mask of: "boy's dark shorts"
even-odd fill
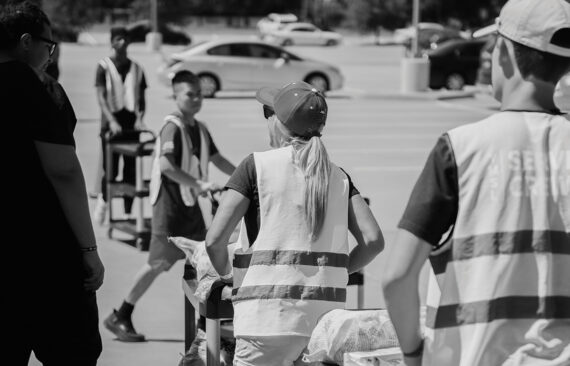
[[[185,253],[168,240],[168,235],[164,234],[152,234],[150,242],[149,251],[148,264],[154,268],[157,267],[161,268],[165,271],[167,271],[179,260],[185,259]],[[206,230],[204,228],[203,232],[185,236],[193,240],[201,241],[205,239]]]

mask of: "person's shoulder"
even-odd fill
[[[462,125],[449,130],[444,134],[448,135],[452,139],[463,137],[474,137],[481,134],[488,134],[489,132],[496,131],[499,126],[518,120],[518,116],[511,116],[502,112],[495,113],[485,118],[475,122],[463,124]]]

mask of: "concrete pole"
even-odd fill
[[[420,0],[413,0],[413,8],[412,21],[414,29],[415,36],[412,40],[412,57],[419,57],[419,32],[420,10]]]
[[[151,28],[151,32],[158,32],[158,7],[157,0],[151,0],[150,3],[150,14]]]
[[[429,83],[429,58],[421,57],[418,43],[419,35],[420,7],[420,0],[413,0],[413,8],[412,21],[415,35],[412,39],[411,49],[412,57],[406,57],[402,59],[401,66],[401,93],[411,93],[427,91]]]
[[[162,36],[158,30],[158,0],[150,0],[150,22],[151,30],[146,36],[146,40],[147,48],[151,51],[159,51],[162,43]]]

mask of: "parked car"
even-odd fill
[[[309,23],[296,22],[288,24],[276,30],[271,31],[263,37],[265,41],[282,45],[282,46],[299,45],[322,45],[331,46],[339,44],[342,40],[342,36],[336,32],[324,31]]]
[[[419,33],[418,42],[418,48],[421,54],[424,54],[436,48],[441,44],[449,40],[456,39],[462,39],[464,38],[461,32],[455,29],[445,27],[441,29],[420,29]],[[411,51],[411,47],[412,39],[408,39],[404,44],[409,52]]]
[[[477,77],[476,84],[483,86],[490,86],[492,82],[492,54],[497,38],[496,34],[491,34],[483,38],[486,40],[481,50],[480,57],[479,67],[477,73]]]
[[[474,85],[476,81],[479,66],[481,49],[486,43],[486,39],[454,39],[443,43],[434,50],[428,52],[427,55],[430,61],[430,88],[437,89],[444,87],[451,90],[461,90],[466,85]]]
[[[294,14],[288,13],[283,14],[275,13],[271,13],[257,22],[257,27],[259,32],[263,35],[275,30],[279,29],[281,27],[286,24],[297,22],[298,18]]]
[[[415,28],[412,26],[408,26],[410,27],[395,29],[393,36],[393,42],[399,44],[405,44],[413,38],[415,34]],[[443,30],[444,26],[437,23],[422,22],[418,24],[420,32],[424,30],[430,30],[434,31],[439,30]]]
[[[191,43],[191,37],[182,30],[170,25],[166,24],[164,25],[159,25],[159,31],[161,34],[163,43],[174,45],[187,45]],[[145,42],[147,33],[151,31],[150,21],[146,20],[141,20],[126,26],[129,33],[129,38],[131,42]]]
[[[334,90],[342,88],[344,79],[340,71],[337,67],[327,63],[300,57],[278,46],[257,40],[229,39],[218,39],[204,42],[193,46],[182,52],[171,55],[158,70],[160,80],[167,85],[176,72],[184,69],[189,70],[199,76],[201,82],[202,92],[205,97],[214,97],[217,91],[252,91],[264,86],[279,86],[295,80],[303,80],[323,91]]]

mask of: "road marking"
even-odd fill
[[[447,122],[443,121],[433,122],[384,122],[380,121],[376,122],[350,122],[343,124],[337,119],[329,122],[327,128],[331,129],[358,128],[370,128],[374,127],[391,128],[396,128],[400,127],[409,128],[423,127],[430,128],[441,126],[442,127],[451,127],[463,124],[462,122],[452,121]],[[259,123],[244,122],[246,123],[232,123],[228,124],[228,128],[239,129],[257,129],[266,127],[263,123],[257,122]]]
[[[462,111],[476,112],[480,114],[487,115],[494,113],[493,111],[488,109],[484,107],[478,107],[459,104],[456,104],[449,102],[439,100],[435,102],[440,106],[449,109],[461,110]]]
[[[348,135],[350,134],[327,135],[322,138],[326,141],[333,140],[352,140],[356,141],[364,139],[368,140],[372,139],[377,140],[394,140],[398,139],[403,140],[435,140],[441,134],[437,132],[431,133],[428,134],[416,135],[408,134],[356,134]]]
[[[350,170],[361,172],[416,172],[421,170],[424,168],[421,166],[391,166],[393,167],[387,166],[358,166],[353,168]]]
[[[330,153],[339,154],[365,154],[388,153],[425,153],[429,152],[429,147],[428,149],[416,148],[407,148],[402,148],[326,148]]]

